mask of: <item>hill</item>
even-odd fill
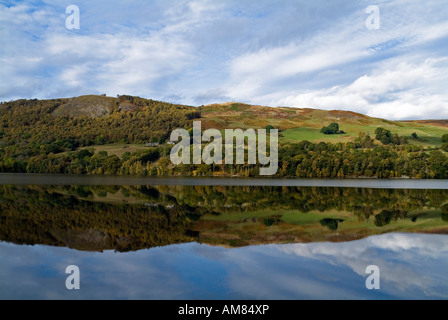
[[[322,121],[333,122],[341,121],[345,124],[381,124],[384,120],[367,117],[368,116],[352,112],[344,111],[327,111],[315,109],[308,109],[280,107],[276,108],[250,105],[237,103],[228,103],[205,106],[200,108],[205,123],[216,124],[217,127],[234,127],[249,128],[264,127],[270,124],[282,130],[286,130],[301,127],[315,127],[322,128]]]
[[[120,96],[116,98],[101,96],[83,96],[70,99],[35,100],[19,100],[0,104],[0,128],[2,143],[8,145],[25,143],[26,147],[58,142],[69,145],[76,141],[75,147],[90,146],[96,144],[125,143],[138,142],[143,143],[151,141],[164,141],[169,138],[170,133],[173,128],[191,127],[191,120],[200,116],[197,110],[192,107],[129,96]]]
[[[380,178],[404,177],[448,179],[448,143],[442,145],[442,136],[448,132],[444,121],[392,121],[369,117],[355,112],[291,108],[274,108],[234,103],[221,104],[199,107],[186,106],[130,96],[109,97],[103,96],[83,96],[70,99],[35,100],[18,100],[0,104],[0,172],[133,175],[169,175],[202,176],[218,175],[257,176],[261,166],[246,163],[238,165],[188,165],[174,166],[170,160],[171,146],[166,143],[174,129],[180,128],[191,129],[193,121],[201,120],[203,129],[211,128],[224,129],[248,128],[261,129],[270,125],[281,131],[279,154],[280,168],[276,175],[282,177],[321,178],[365,177]],[[339,129],[330,135],[321,132],[322,127],[338,122]],[[384,128],[382,137],[376,136],[375,132],[378,127]]]
[[[40,100],[19,100],[0,104],[0,118],[3,123],[0,127],[0,135],[11,140],[22,141],[25,135],[26,141],[35,140],[58,140],[56,135],[78,139],[83,138],[80,147],[100,144],[123,143],[144,144],[151,141],[166,141],[172,130],[178,127],[191,127],[191,120],[201,118],[202,128],[233,129],[264,128],[270,124],[281,131],[281,142],[296,142],[306,140],[316,143],[323,142],[353,142],[361,132],[374,136],[375,131],[379,126],[389,130],[394,134],[407,137],[410,143],[418,146],[431,147],[438,147],[442,145],[441,136],[448,133],[448,120],[391,121],[348,111],[330,111],[306,108],[266,107],[231,102],[198,107],[172,104],[130,96],[109,97],[89,95],[66,99]],[[338,123],[344,134],[336,135],[325,135],[320,132],[321,128],[334,122]],[[417,135],[417,139],[412,137],[413,133]]]
[[[376,118],[353,112],[336,110],[332,111],[304,108],[290,108],[282,107],[276,108],[250,105],[230,102],[231,103],[208,105],[200,108],[202,117],[203,128],[215,128],[219,129],[232,128],[264,128],[269,124],[282,131],[283,141],[291,142],[305,140],[313,142],[345,142],[354,141],[360,132],[364,132],[373,136],[376,128],[381,127],[388,129],[394,134],[405,136],[415,145],[424,146],[438,146],[442,145],[441,136],[448,133],[448,120],[395,121]],[[345,134],[326,136],[320,132],[321,128],[334,122],[338,123]],[[417,133],[418,139],[411,138],[413,133]]]

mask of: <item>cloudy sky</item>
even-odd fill
[[[129,0],[125,1],[113,0],[35,0],[19,1],[3,0],[0,4],[0,101],[22,98],[45,98],[70,97],[87,94],[127,94],[178,103],[196,105],[233,101],[272,106],[288,106],[351,110],[390,119],[448,118],[448,7],[445,0],[312,0]],[[66,29],[66,9],[71,4],[80,8],[80,30]],[[369,30],[366,26],[368,5],[377,5],[380,10],[380,30]]]

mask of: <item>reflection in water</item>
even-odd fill
[[[345,243],[323,243],[272,245],[228,249],[191,243],[126,253],[116,253],[109,251],[102,253],[77,251],[64,248],[37,246],[31,247],[0,243],[0,255],[2,259],[0,266],[0,299],[188,299],[387,299],[391,298],[420,299],[431,298],[448,299],[448,241],[446,235],[388,234]],[[74,292],[65,289],[65,266],[77,264],[81,270],[81,290]],[[373,264],[379,266],[381,271],[381,291],[368,291],[365,286],[365,268]]]
[[[174,244],[193,242],[230,247],[239,247],[257,244],[319,242],[326,241],[337,242],[361,239],[369,236],[391,232],[448,233],[448,190],[416,190],[313,187],[225,187],[201,186],[0,186],[0,240],[17,244],[37,244],[72,248],[85,251],[96,251],[113,250],[124,252]]]
[[[448,299],[448,190],[418,190],[303,187],[135,186],[17,186],[0,186],[0,299],[127,299],[340,299],[433,298]],[[81,290],[74,292],[65,289],[65,267],[74,264],[81,268]],[[365,287],[365,270],[368,265],[378,265],[381,271],[381,291],[368,291]]]

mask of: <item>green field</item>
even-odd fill
[[[352,138],[356,136],[349,133],[345,134],[337,135],[326,135],[321,133],[320,129],[314,128],[309,128],[304,127],[300,128],[292,129],[282,132],[283,140],[287,142],[296,142],[304,140],[307,140],[311,142],[331,142],[335,143],[340,142],[348,142],[352,140]]]
[[[95,153],[103,152],[107,152],[109,156],[111,155],[115,155],[120,158],[122,157],[124,153],[128,152],[132,154],[139,150],[144,150],[149,149],[143,144],[112,144],[108,145],[100,145],[88,147],[81,148],[81,150],[84,149],[94,149]]]
[[[340,127],[346,134],[334,135],[325,135],[320,132],[320,129],[316,128],[305,127],[286,130],[282,133],[284,141],[291,142],[306,140],[313,142],[331,142],[335,143],[340,142],[346,142],[353,141],[358,135],[361,132],[367,133],[373,137],[375,136],[375,130],[380,126],[376,125],[365,125],[365,126],[349,124],[341,124]],[[405,123],[406,124],[396,123],[399,125],[389,125],[385,123],[383,127],[389,130],[394,134],[407,137],[410,143],[413,144],[426,147],[441,146],[442,142],[441,138],[443,135],[448,133],[448,128],[428,125],[413,124]],[[419,139],[414,139],[410,136],[414,133],[417,133]]]

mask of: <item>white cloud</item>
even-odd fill
[[[374,116],[383,117],[393,119],[402,119],[416,117],[430,117],[435,114],[439,117],[448,117],[448,93],[444,93],[442,88],[443,84],[448,82],[448,58],[441,59],[429,59],[421,63],[417,64],[403,62],[398,64],[390,63],[377,70],[371,75],[362,76],[347,86],[338,86],[323,90],[310,91],[298,95],[286,97],[277,101],[278,105],[303,106],[330,109],[354,110]]]
[[[57,57],[64,56],[66,63],[62,68],[60,79],[68,85],[77,85],[88,83],[97,89],[112,94],[118,92],[138,95],[141,91],[146,92],[159,80],[175,75],[183,70],[191,60],[191,49],[189,45],[175,39],[167,40],[156,35],[148,35],[147,39],[133,37],[127,34],[120,35],[92,36],[80,36],[69,38],[59,36],[48,40],[49,52]]]

